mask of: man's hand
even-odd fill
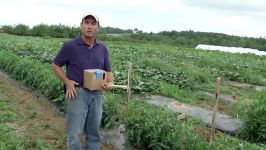
[[[77,93],[75,89],[75,85],[76,85],[80,84],[72,80],[68,80],[65,82],[66,88],[66,97],[72,99],[73,98],[74,99],[77,95]]]
[[[101,87],[105,90],[110,90],[114,87],[111,87],[115,84],[111,82],[107,83],[104,83]]]
[[[57,76],[63,81],[66,86],[66,97],[72,99],[70,98],[75,98],[75,97],[77,94],[75,89],[75,85],[78,85],[78,83],[74,82],[76,81],[70,80],[68,79],[65,74],[59,66],[53,63],[52,62],[52,67],[56,75]]]

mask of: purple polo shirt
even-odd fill
[[[93,47],[90,48],[83,40],[80,35],[77,37],[64,43],[61,49],[54,59],[53,63],[61,67],[65,65],[66,65],[66,74],[69,79],[78,82],[80,86],[83,86],[84,77],[83,76],[83,71],[87,69],[101,69],[109,72],[112,71],[109,56],[108,50],[106,46],[104,44],[97,40]]]

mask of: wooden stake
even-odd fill
[[[212,120],[212,128],[211,133],[210,140],[211,142],[214,138],[215,132],[215,124],[216,116],[218,108],[218,106],[219,98],[218,98],[220,94],[220,93],[221,77],[217,77],[216,84],[216,89],[215,98],[216,100],[213,113]]]
[[[126,85],[110,85],[110,87],[115,88],[129,89],[128,88],[128,86]]]
[[[127,92],[128,102],[130,102],[131,90],[130,91],[131,87],[131,77],[132,67],[132,63],[129,63],[128,74],[128,81],[127,85],[110,85],[110,87],[114,88],[118,88],[127,89]]]
[[[132,67],[132,63],[129,63],[128,74],[128,78],[127,91],[128,102],[130,102],[131,90],[130,91],[131,87],[131,75]]]

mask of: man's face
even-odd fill
[[[99,25],[97,21],[91,16],[86,17],[83,21],[82,21],[80,25],[81,31],[83,35],[84,36],[88,38],[95,37],[96,34],[99,30]]]

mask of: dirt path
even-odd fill
[[[12,108],[17,113],[20,118],[19,120],[8,124],[11,128],[16,129],[17,133],[22,135],[29,139],[38,139],[52,146],[52,148],[57,150],[60,149],[66,149],[66,145],[65,122],[65,117],[57,112],[51,106],[45,99],[40,97],[32,93],[30,89],[27,88],[20,83],[11,79],[4,73],[0,71],[0,96],[3,97],[9,101]],[[113,149],[111,145],[103,144],[103,150],[108,150]]]

